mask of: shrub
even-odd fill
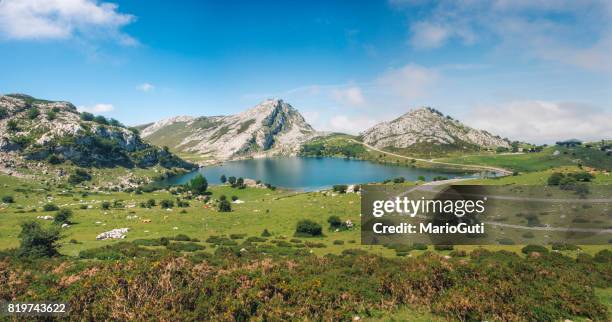
[[[19,131],[19,127],[18,122],[14,119],[10,119],[12,120],[8,120],[7,125],[7,130],[10,132],[15,132]]]
[[[595,254],[594,258],[592,259],[596,262],[603,263],[612,264],[612,251],[608,249],[604,249]]]
[[[160,206],[162,209],[166,209],[173,208],[174,206],[174,202],[171,200],[165,199],[161,201],[160,202]]]
[[[90,259],[111,260],[115,260],[138,257],[142,258],[153,259],[161,257],[162,253],[158,250],[154,250],[141,247],[129,242],[121,242],[111,245],[107,245],[102,247],[84,250],[79,253],[80,258]]]
[[[238,239],[242,239],[246,237],[246,234],[230,234],[230,239],[234,239],[234,240]]]
[[[260,237],[256,236],[250,236],[252,237],[248,237],[245,241],[250,243],[253,242],[264,242],[268,240],[265,238]]]
[[[554,242],[556,243],[552,243],[552,247],[550,247],[554,250],[563,251],[571,251],[580,249],[579,247],[575,245],[562,242]]]
[[[227,181],[227,179],[225,175],[223,175],[225,174],[221,175],[220,180],[221,183],[225,184]]]
[[[147,208],[151,208],[155,206],[156,206],[156,202],[155,199],[148,199],[145,204],[145,205]]]
[[[344,245],[344,241],[342,240],[334,240],[333,243],[335,245]]]
[[[21,257],[29,257],[34,258],[55,256],[59,254],[57,250],[57,243],[61,237],[59,231],[55,226],[47,229],[42,228],[39,223],[31,221],[33,222],[26,222],[21,224],[21,231],[18,237],[20,238],[20,245],[17,254]]]
[[[68,182],[71,184],[77,184],[82,183],[82,182],[91,180],[91,175],[87,172],[81,169],[76,169],[75,172],[68,177]]]
[[[191,239],[190,237],[184,234],[179,234],[172,238],[172,240],[179,241],[190,241]]]
[[[132,241],[133,244],[139,246],[164,246],[168,244],[168,242],[164,243],[161,238],[157,239],[137,239]]]
[[[441,251],[450,251],[454,249],[454,246],[452,245],[434,245],[434,250]]]
[[[394,184],[395,183],[403,183],[405,182],[405,178],[403,177],[397,177],[392,180]]]
[[[267,230],[269,229],[264,229],[261,235],[261,237],[269,237],[273,235]]]
[[[333,187],[333,191],[334,191],[342,194],[347,192],[348,186],[344,184],[340,184],[338,185],[334,185]]]
[[[166,246],[166,248],[173,251],[182,252],[192,252],[205,249],[205,246],[200,245],[196,243],[190,242],[186,242],[188,243],[171,243]]]
[[[548,249],[546,247],[539,245],[527,245],[521,249],[521,252],[528,255],[529,254],[533,252],[542,253],[542,254],[547,253],[548,253]]]
[[[218,211],[221,212],[231,212],[232,210],[230,202],[229,202],[225,196],[221,196],[218,206]]]
[[[234,201],[238,200],[238,197],[234,195],[234,196],[231,197],[231,200]]]
[[[413,249],[418,250],[427,250],[428,248],[428,246],[424,244],[420,243],[414,243],[412,246]]]
[[[64,224],[64,223],[68,224],[70,223],[70,219],[73,215],[73,211],[67,208],[61,208],[56,214],[54,219],[54,223],[59,224]]]
[[[14,203],[14,199],[13,196],[7,195],[8,196],[3,196],[2,198],[2,202],[7,203]]]
[[[101,209],[106,210],[110,209],[111,203],[107,201],[103,201],[101,204]]]
[[[319,242],[313,242],[307,241],[304,243],[307,247],[314,248],[324,248],[327,246],[323,243]]]
[[[59,207],[54,204],[50,203],[46,203],[48,204],[43,205],[43,211],[49,212],[50,211],[55,211],[59,210]]]
[[[32,108],[28,110],[27,117],[32,120],[37,118],[40,114],[40,112],[38,108]]]
[[[51,154],[47,159],[47,161],[51,164],[58,165],[56,164],[60,164],[65,160],[61,158],[54,154]]]
[[[321,225],[313,221],[306,219],[307,220],[302,220],[297,223],[295,235],[298,236],[322,236],[322,229]]]
[[[330,229],[334,229],[339,228],[341,227],[343,223],[339,216],[333,215],[327,219],[327,221],[330,225]]]

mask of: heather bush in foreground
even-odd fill
[[[581,316],[596,320],[606,320],[606,308],[598,302],[593,291],[593,286],[610,287],[611,264],[605,255],[600,261],[585,259],[578,262],[566,256],[545,254],[537,258],[524,258],[509,252],[474,251],[469,257],[445,259],[433,253],[427,253],[417,258],[392,259],[355,252],[322,257],[286,252],[281,255],[263,256],[254,251],[240,252],[228,247],[218,249],[215,256],[166,256],[156,260],[142,258],[116,261],[87,262],[70,259],[54,259],[25,262],[8,257],[0,262],[0,300],[68,300],[73,313],[68,318],[76,320],[196,320],[230,321],[247,319],[278,321],[293,320],[307,317],[312,320],[350,320],[355,314],[364,317],[380,311],[387,311],[405,304],[428,309],[437,314],[460,320],[557,320]]]

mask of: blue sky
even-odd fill
[[[127,124],[139,124],[177,115],[214,115],[237,113],[270,97],[282,97],[302,112],[317,129],[357,133],[376,122],[392,119],[415,107],[432,106],[469,124],[510,138],[542,143],[573,137],[584,139],[612,138],[612,27],[612,6],[609,1],[495,0],[428,1],[424,0],[279,2],[275,1],[188,1],[2,0],[0,6],[0,93],[23,92],[37,97],[70,101],[81,108],[117,118]]]

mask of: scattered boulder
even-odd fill
[[[129,230],[129,228],[117,228],[119,229],[115,229],[105,232],[104,232],[96,236],[96,240],[117,239],[123,239],[127,236],[125,235]]]

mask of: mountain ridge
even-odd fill
[[[23,94],[0,95],[0,170],[6,173],[14,173],[16,168],[35,167],[37,163],[28,163],[28,161],[47,161],[53,164],[68,162],[80,167],[96,167],[103,168],[120,166],[128,168],[137,167],[146,168],[158,165],[167,168],[176,167],[188,169],[194,166],[179,158],[168,151],[151,145],[143,141],[136,130],[125,126],[116,120],[94,115],[86,112],[80,113],[72,103],[65,101],[52,101],[39,99]]]

